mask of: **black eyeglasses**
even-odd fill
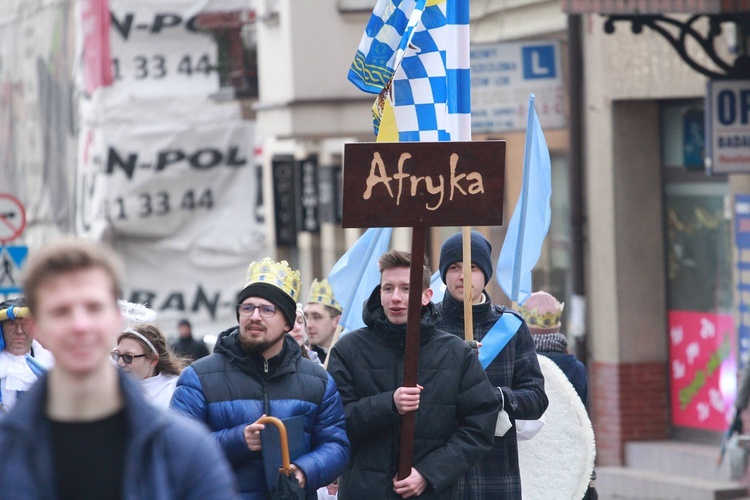
[[[130,365],[135,358],[145,357],[145,354],[133,355],[127,354],[123,354],[115,350],[110,352],[112,360],[116,362],[122,359],[125,364]]]
[[[256,309],[259,311],[260,316],[266,318],[270,318],[274,316],[277,309],[274,305],[262,305],[258,306],[251,304],[238,304],[238,312],[240,316],[247,317],[251,317],[254,313]]]

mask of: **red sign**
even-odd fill
[[[0,193],[0,243],[11,241],[18,237],[23,231],[26,225],[26,219],[24,207],[19,200],[10,194]]]
[[[736,352],[733,316],[689,311],[670,311],[668,318],[670,333],[671,401],[673,425],[719,431],[725,431],[734,413],[733,406],[736,394]]]
[[[112,84],[113,80],[110,51],[110,41],[109,37],[110,27],[110,14],[107,0],[85,0],[82,4],[83,48],[84,70],[84,80],[86,91],[90,94],[100,86],[108,86]]]

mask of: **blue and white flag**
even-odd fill
[[[532,292],[531,272],[540,258],[543,243],[550,226],[551,216],[550,200],[551,196],[551,165],[549,151],[534,106],[534,95],[530,94],[523,168],[523,178],[521,192],[508,227],[503,246],[499,257],[496,278],[501,287],[511,301],[522,304]]]
[[[388,251],[392,228],[369,228],[355,243],[336,263],[329,274],[328,279],[334,294],[343,309],[339,322],[347,332],[365,326],[362,316],[364,303],[369,297],[376,286],[380,284],[380,274],[378,263],[379,257]]]
[[[465,0],[378,0],[349,72],[349,80],[363,91],[380,94],[373,107],[374,130],[379,142],[428,141],[458,141],[471,139],[469,47],[469,2]]]
[[[349,72],[348,79],[361,90],[370,93],[379,94],[391,80],[396,68],[400,65],[415,28],[420,21],[427,0],[379,0],[375,6],[360,43]]]

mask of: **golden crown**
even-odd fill
[[[295,302],[298,300],[300,292],[300,272],[291,268],[286,260],[279,262],[275,262],[267,257],[258,262],[254,261],[248,267],[246,274],[243,288],[255,283],[266,283],[277,287],[290,296]]]
[[[311,286],[308,299],[308,303],[319,303],[333,308],[340,312],[344,310],[334,297],[332,288],[327,279],[320,280],[314,279]]]
[[[539,313],[538,308],[528,309],[522,305],[518,307],[518,311],[524,318],[529,327],[546,328],[553,328],[561,325],[561,318],[564,307],[564,303],[558,303],[556,310]]]

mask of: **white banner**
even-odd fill
[[[237,9],[236,2],[175,1],[167,2],[130,2],[111,0],[110,38],[114,77],[112,86],[99,88],[79,103],[80,119],[76,196],[76,227],[78,234],[111,243],[126,264],[124,299],[147,304],[159,313],[157,321],[167,335],[173,338],[178,320],[185,317],[193,323],[195,335],[214,334],[236,322],[234,309],[248,263],[268,255],[267,244],[260,208],[259,168],[253,156],[255,137],[254,122],[242,120],[238,101],[216,102],[209,97],[219,89],[215,68],[219,52],[212,37],[194,30],[195,15],[208,9]]]
[[[222,246],[218,241],[214,243],[206,240],[180,251],[157,244],[145,244],[133,239],[116,239],[115,244],[116,250],[126,258],[126,278],[124,298],[133,302],[145,303],[157,312],[157,323],[168,338],[176,338],[177,322],[182,318],[188,318],[193,325],[193,332],[196,339],[206,335],[216,335],[225,329],[237,324],[235,308],[247,266],[254,259],[258,259],[265,242],[265,234],[257,232],[241,234],[234,232],[234,236],[240,236],[244,248]],[[225,226],[224,230],[230,233],[233,229]]]
[[[113,79],[119,90],[136,95],[162,95],[191,94],[195,95],[215,93],[219,89],[217,45],[211,33],[201,32],[196,27],[197,15],[210,11],[249,9],[249,2],[223,2],[224,5],[213,2],[190,0],[174,0],[167,2],[151,2],[120,0],[110,0],[111,23],[110,34]]]
[[[158,123],[148,127],[125,127],[119,124],[82,131],[80,158],[89,160],[81,165],[78,178],[77,226],[79,234],[111,241],[125,261],[127,298],[147,302],[169,321],[177,321],[179,316],[186,316],[206,329],[232,320],[233,313],[224,302],[238,290],[245,269],[251,260],[264,256],[267,252],[264,226],[255,218],[258,211],[258,172],[253,160],[252,122],[232,121],[220,124]],[[218,294],[225,296],[220,302],[199,297],[214,297]],[[185,299],[171,298],[177,293]]]
[[[35,247],[62,232],[72,232],[73,217],[72,204],[74,180],[72,175],[75,162],[75,116],[72,100],[73,87],[72,78],[75,47],[73,41],[75,19],[67,2],[55,1],[1,0],[0,5],[0,171],[2,175],[2,191],[14,195],[27,207],[28,227],[14,243]]]

